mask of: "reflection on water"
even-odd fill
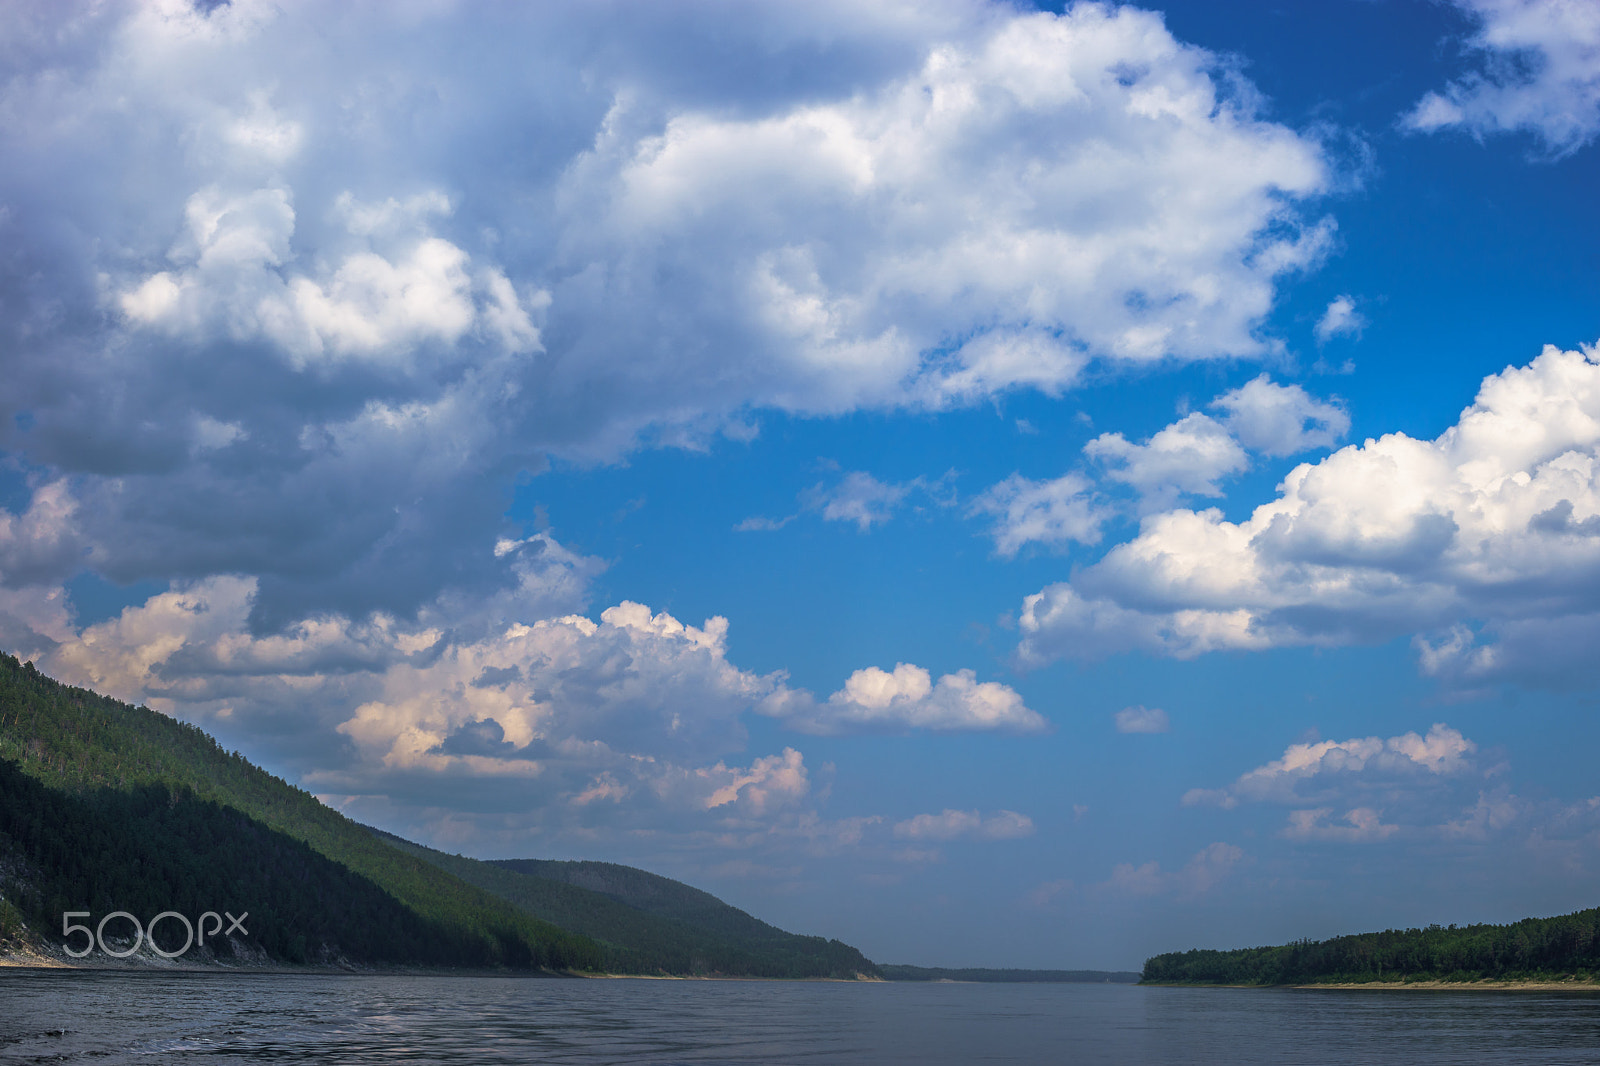
[[[1578,993],[1413,992],[1174,989],[1103,985],[860,984],[254,974],[0,971],[0,1064],[42,1062],[250,1064],[278,1060],[338,1063],[917,1063],[1429,1064],[1436,1063],[1600,1064],[1600,997]]]

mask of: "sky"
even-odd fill
[[[471,4],[79,2],[14,6],[0,36],[0,646],[55,676],[185,719],[353,818],[456,853],[618,861],[686,880],[789,930],[841,938],[883,963],[1133,969],[1155,952],[1572,912],[1600,897],[1600,782],[1594,777],[1600,628],[1600,5],[1593,0],[1174,0],[1160,7],[932,2]]]

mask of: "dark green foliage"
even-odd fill
[[[530,914],[601,942],[609,972],[783,978],[876,976],[878,969],[855,949],[836,940],[796,935],[780,930],[688,885],[634,868],[606,863],[529,860],[480,861],[444,854],[384,834],[392,844],[423,857],[464,880],[497,894]]]
[[[988,983],[1133,983],[1140,981],[1140,974],[1126,971],[1003,969],[983,968],[932,968],[903,965],[880,964],[878,968],[883,977],[890,981],[954,981]]]
[[[1507,925],[1438,926],[1345,936],[1323,941],[1302,940],[1288,945],[1224,951],[1198,950],[1154,956],[1146,962],[1142,977],[1146,983],[1260,985],[1413,981],[1528,980],[1592,979],[1600,970],[1600,909],[1590,909],[1559,917],[1525,920]]]
[[[15,762],[0,759],[0,849],[22,857],[37,874],[17,894],[35,928],[58,932],[65,911],[91,911],[90,928],[112,910],[130,911],[144,925],[160,912],[173,910],[194,922],[207,910],[248,916],[241,940],[279,959],[307,962],[308,944],[322,960],[343,956],[362,960],[482,966],[495,962],[494,944],[462,937],[413,913],[366,878],[236,811],[195,797],[191,790],[149,785],[126,790],[96,789],[80,795],[53,789],[24,774]],[[158,927],[164,948],[175,951],[184,941],[180,923],[167,919]],[[232,954],[230,941],[213,936],[207,944],[221,955]],[[108,934],[126,934],[132,928],[123,920],[107,927]],[[84,947],[80,933],[72,946]]]
[[[25,915],[8,899],[0,899],[0,944],[4,943],[21,933],[25,925]]]
[[[274,890],[285,894],[252,904],[252,915],[268,912],[310,922],[296,907],[299,892],[321,891],[330,875],[313,857],[332,861],[360,884],[375,886],[411,915],[412,926],[386,926],[388,911],[373,910],[370,930],[340,929],[336,943],[352,957],[359,955],[350,945],[392,945],[373,958],[426,962],[454,958],[474,965],[598,969],[603,953],[593,941],[532,918],[503,900],[381,842],[366,829],[218,745],[203,731],[148,710],[55,682],[8,655],[0,654],[0,756],[63,802],[29,815],[28,840],[43,840],[56,817],[71,822],[86,810],[117,818],[124,810],[148,811],[169,801],[211,828],[184,827],[200,834],[219,828],[198,811],[224,807],[266,834],[255,838],[274,849]],[[158,821],[139,823],[139,832],[151,834],[134,853],[86,851],[101,883],[133,892],[169,826]],[[325,942],[310,923],[285,934],[282,958],[315,956]],[[98,915],[112,909],[136,910],[130,900],[108,891],[83,903]],[[45,927],[59,930],[61,909],[84,909],[76,902],[65,908],[39,899],[40,913],[55,913]],[[422,937],[414,947],[394,946],[401,928]],[[48,880],[71,874],[53,864],[43,871]],[[207,862],[224,860],[227,850],[201,851]],[[230,876],[247,876],[245,867],[224,866]],[[294,852],[279,837],[304,846]],[[63,805],[72,796],[85,807]]]

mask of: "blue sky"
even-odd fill
[[[152,3],[38,6],[7,22],[0,178],[0,645],[56,675],[190,720],[356,818],[467,855],[608,859],[683,877],[785,927],[847,939],[876,959],[939,965],[1136,967],[1146,954],[1434,922],[1500,921],[1591,906],[1600,883],[1600,798],[1592,772],[1600,615],[1600,264],[1593,176],[1600,125],[1600,8],[1587,0],[1247,2],[1037,9],[993,3],[505,6]]]

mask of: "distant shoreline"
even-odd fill
[[[150,960],[70,962],[48,956],[0,954],[0,972],[17,971],[148,974],[266,974],[320,976],[515,977],[542,979],[681,981],[721,982],[734,981],[773,983],[826,983],[883,985],[968,984],[1112,984],[1137,988],[1134,981],[1052,980],[965,980],[949,978],[897,980],[863,974],[855,978],[819,977],[780,978],[752,976],[603,973],[567,971],[494,969],[436,969],[430,968],[321,965],[296,965],[196,963],[156,963]]]
[[[1566,981],[1534,980],[1529,981],[1484,979],[1469,981],[1449,981],[1435,980],[1344,982],[1282,984],[1235,984],[1188,982],[1140,982],[1138,987],[1163,988],[1294,990],[1450,991],[1559,991],[1600,993],[1600,981],[1575,979]]]

